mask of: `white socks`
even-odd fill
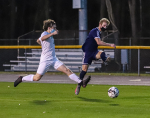
[[[33,81],[33,76],[35,75],[26,75],[28,76],[24,76],[22,79],[22,82],[27,81]]]
[[[69,78],[74,81],[78,83],[79,83],[83,80],[80,80],[78,76],[73,73],[74,74],[69,75]],[[33,81],[33,76],[35,75],[29,75],[25,76],[22,78],[22,82],[27,81]]]
[[[83,80],[80,80],[78,76],[73,73],[74,74],[69,75],[69,78],[74,81],[78,83],[79,83]]]

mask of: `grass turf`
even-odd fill
[[[1,86],[0,93],[0,118],[84,118],[82,117],[91,118],[129,118],[149,118],[150,114],[150,96],[149,92],[150,86],[126,86],[116,85],[120,93],[118,98],[113,99],[108,97],[107,91],[112,85],[88,85],[87,88],[81,88],[81,92],[78,96],[74,94],[74,92],[76,85],[74,84],[61,84],[39,83],[22,83],[14,89],[13,83],[7,82],[1,82],[0,85]]]

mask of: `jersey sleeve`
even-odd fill
[[[41,34],[41,38],[42,37],[46,35],[48,35],[48,32],[44,32]]]
[[[100,38],[100,36],[99,31],[95,30],[94,29],[91,33],[92,37],[95,39],[96,38]]]

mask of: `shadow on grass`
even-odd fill
[[[96,99],[91,99],[83,97],[77,97],[83,101],[92,102],[98,102],[105,103],[109,103],[112,102],[108,100]]]
[[[49,101],[41,100],[34,100],[31,102],[37,105],[44,105],[49,103]]]
[[[111,106],[119,106],[119,104],[108,104]]]

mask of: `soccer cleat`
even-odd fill
[[[81,85],[84,89],[86,87],[91,78],[91,76],[88,77],[88,78],[84,80],[80,83],[78,84],[75,90],[75,94],[78,95],[80,91]]]
[[[106,60],[104,63],[105,66],[108,66],[108,64],[111,60],[110,56],[109,58],[108,56]]]
[[[16,87],[19,83],[23,82],[22,81],[23,76],[20,76],[14,83],[14,87]]]
[[[90,80],[91,78],[91,77],[90,75],[87,79],[83,80],[83,82],[82,87],[85,88]]]
[[[111,60],[111,58],[109,57],[107,57],[106,62],[110,62]]]
[[[75,90],[75,94],[78,95],[80,91],[81,86],[82,85],[78,84]]]

